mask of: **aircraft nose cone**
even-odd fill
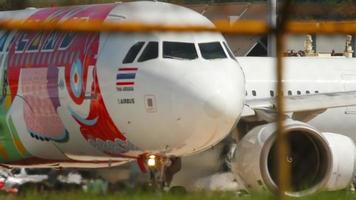
[[[173,105],[175,106],[174,113],[180,117],[179,125],[180,125],[179,135],[186,137],[185,143],[186,147],[192,147],[187,151],[193,151],[206,149],[216,144],[228,135],[241,114],[244,100],[244,77],[241,68],[237,65],[228,65],[209,65],[202,67],[198,70],[189,72],[183,79],[184,89],[179,91],[174,89],[175,96]]]
[[[202,109],[207,118],[214,120],[232,121],[236,121],[240,113],[243,102],[244,94],[244,79],[240,72],[238,67],[225,67],[228,69],[222,70],[216,70],[212,73],[211,71],[201,72],[195,76],[200,76],[201,82],[197,82],[195,86],[197,93],[199,94],[202,101]],[[201,77],[205,76],[205,78]]]
[[[226,108],[226,104],[222,102],[225,102],[223,101],[221,96],[211,96],[213,97],[209,97],[204,103],[204,104],[203,108],[207,115],[212,118],[218,118],[222,117],[223,113]],[[217,95],[219,95],[218,93]]]

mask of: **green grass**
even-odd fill
[[[10,194],[0,193],[0,199],[3,200],[127,200],[187,200],[237,200],[269,200],[275,199],[273,195],[269,194],[254,194],[241,196],[236,193],[230,192],[201,192],[182,194],[176,194],[156,192],[157,193],[149,192],[119,192],[107,194],[96,194],[86,193],[79,191],[68,191],[48,192],[28,191],[17,194]],[[336,192],[332,193],[324,193],[312,196],[301,198],[299,199],[306,200],[352,200],[356,199],[356,194],[348,192]]]

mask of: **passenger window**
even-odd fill
[[[173,42],[163,42],[163,58],[176,59],[192,60],[198,58],[197,52],[194,44],[193,43]]]
[[[254,90],[253,89],[252,94],[253,96],[257,96],[257,92]]]
[[[213,42],[209,43],[200,43],[199,46],[201,53],[203,58],[208,60],[217,59],[222,59],[227,58],[227,57],[220,43],[221,42]]]
[[[318,94],[319,92],[320,91],[315,91],[315,94]]]
[[[297,91],[297,95],[301,95],[301,91]]]
[[[142,54],[138,60],[138,62],[143,62],[149,60],[155,59],[158,58],[158,48],[159,50],[158,45],[159,47],[158,42],[149,42],[145,49],[144,50]]]
[[[306,94],[310,94],[310,91],[308,90],[307,89]]]
[[[274,97],[274,91],[271,90],[270,92],[270,96],[273,97]]]
[[[289,90],[288,93],[289,96],[292,96],[292,94],[293,96],[292,91]]]
[[[236,58],[234,54],[232,52],[228,45],[224,42],[223,43],[223,44],[230,57],[234,60],[236,60]]]
[[[138,42],[135,44],[130,48],[123,61],[123,64],[126,64],[134,62],[135,59],[145,43],[143,42]]]

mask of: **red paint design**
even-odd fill
[[[9,47],[9,67],[8,76],[12,99],[17,95],[19,78],[21,69],[42,68],[48,68],[48,73],[42,76],[41,80],[48,81],[47,85],[41,85],[43,90],[48,90],[48,94],[45,98],[51,101],[52,105],[48,105],[50,110],[56,110],[60,105],[58,97],[58,74],[57,67],[65,67],[65,82],[68,93],[74,103],[78,105],[83,105],[84,101],[90,101],[90,110],[86,120],[97,119],[95,125],[86,125],[77,120],[82,134],[86,139],[100,139],[105,141],[119,139],[125,141],[127,140],[115,125],[108,113],[101,94],[95,67],[96,66],[100,35],[99,33],[76,33],[74,37],[67,35],[72,33],[45,33],[40,37],[35,33],[26,33],[20,32],[15,35],[14,40]],[[115,4],[102,4],[104,5],[87,6],[67,8],[53,8],[41,9],[30,17],[29,20],[65,20],[73,18],[87,20],[104,20],[112,9],[117,5]],[[81,61],[82,77],[77,73],[74,79],[76,83],[82,82],[79,96],[74,95],[71,85],[70,75],[73,64],[78,59]],[[94,66],[93,75],[93,83],[91,83],[91,88],[86,88],[87,86],[89,66]],[[85,91],[90,90],[95,98],[89,100],[85,98]],[[65,38],[71,38],[70,44],[64,49],[60,48],[64,43]],[[25,45],[20,53],[15,51],[19,43]],[[49,130],[45,127],[36,127],[37,130]],[[32,45],[32,49],[38,49],[29,52],[28,47]],[[40,119],[47,120],[50,125],[50,119]],[[42,105],[36,105],[39,109]],[[51,113],[55,115],[58,113]]]
[[[78,83],[79,79],[79,78],[78,74],[75,74],[74,79],[75,83]]]
[[[88,126],[84,124],[77,120],[77,121],[81,126],[81,131],[83,135],[86,139],[100,139],[104,141],[108,140],[115,141],[115,139],[119,139],[125,141],[127,140],[123,135],[117,128],[110,117],[104,104],[100,89],[98,86],[98,79],[94,70],[94,79],[95,84],[92,85],[92,92],[98,98],[91,100],[90,105],[90,111],[89,115],[86,120],[92,120],[97,118],[97,123],[92,126]]]
[[[117,85],[120,86],[129,86],[134,85],[134,82],[118,82]]]

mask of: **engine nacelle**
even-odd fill
[[[337,190],[345,188],[351,183],[355,170],[355,146],[353,141],[349,138],[342,135],[330,133],[322,133],[313,127],[305,123],[291,120],[286,120],[285,125],[286,132],[290,149],[289,155],[285,160],[291,169],[290,180],[291,190],[287,191],[287,195],[296,197],[311,194],[324,190]],[[275,152],[276,146],[276,135],[277,129],[275,123],[255,127],[239,142],[232,164],[232,170],[234,174],[243,180],[248,189],[260,191],[267,190],[276,191],[278,183],[277,163],[278,159]]]

